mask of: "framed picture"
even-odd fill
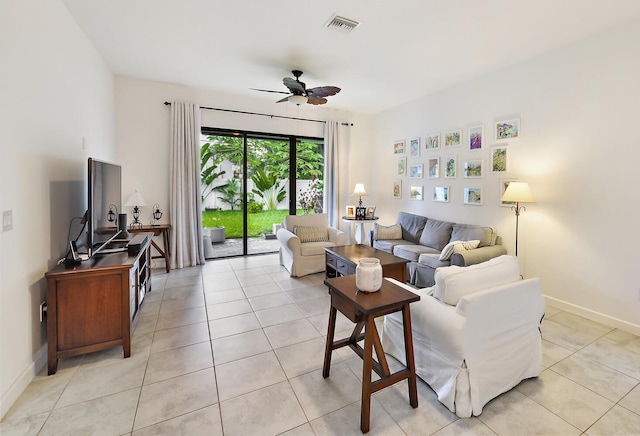
[[[430,157],[428,160],[428,177],[431,178],[438,178],[440,173],[439,169],[440,159],[439,157]]]
[[[450,147],[454,147],[462,145],[462,130],[460,129],[443,133],[443,140],[445,148]]]
[[[515,202],[506,201],[502,201],[501,199],[510,183],[513,181],[517,181],[519,179],[515,178],[510,178],[512,179],[501,179],[500,182],[500,206],[505,207],[510,207],[515,206]]]
[[[419,157],[420,155],[420,138],[418,137],[410,140],[410,156],[413,157]]]
[[[449,186],[435,186],[433,189],[433,201],[436,202],[449,202]]]
[[[456,178],[457,158],[457,156],[450,156],[444,158],[444,177],[447,178]]]
[[[403,140],[398,140],[394,141],[394,154],[398,155],[402,155],[405,154],[405,141]]]
[[[463,169],[465,178],[478,178],[483,176],[483,160],[472,160],[464,163],[464,167]]]
[[[373,219],[375,216],[375,211],[376,207],[368,207],[366,213],[366,218],[369,219]]]
[[[423,200],[423,186],[411,186],[410,191],[410,199],[413,200]]]
[[[393,197],[397,199],[401,199],[402,197],[402,180],[398,179],[395,179],[393,183]]]
[[[484,126],[480,125],[478,126],[474,126],[469,128],[469,150],[481,150],[483,146]]]
[[[441,134],[437,133],[436,134],[428,135],[425,139],[425,147],[427,150],[434,149],[439,149],[440,147],[440,135]]]
[[[398,158],[397,175],[400,176],[405,176],[406,174],[406,170],[407,158],[405,157],[403,158]]]
[[[518,138],[520,131],[520,118],[516,118],[497,122],[495,126],[495,140],[501,140],[513,138]]]
[[[483,205],[482,188],[464,188],[464,192],[463,199],[464,204],[475,205]]]
[[[491,148],[491,173],[498,173],[507,172],[508,168],[507,163],[508,163],[507,156],[508,148],[505,146],[497,146]]]
[[[414,164],[409,166],[409,177],[412,178],[423,178],[423,169],[424,165],[422,164]]]
[[[356,214],[356,206],[352,205],[348,205],[347,207],[346,205],[346,218],[355,218]]]

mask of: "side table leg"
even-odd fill
[[[410,404],[413,408],[417,408],[418,406],[417,384],[414,357],[411,322],[410,311],[410,307],[408,303],[402,307],[404,330],[406,361],[410,374],[408,381]]]
[[[372,361],[372,351],[373,335],[375,331],[374,326],[374,316],[368,316],[366,321],[364,345],[363,368],[362,387],[361,410],[361,431],[364,433],[368,433],[370,426],[370,408],[372,389],[371,383]]]
[[[323,368],[323,377],[325,378],[329,377],[334,338],[336,320],[337,310],[334,306],[331,306],[330,311],[328,328],[327,335]]]

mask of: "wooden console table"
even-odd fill
[[[47,282],[47,325],[48,347],[48,375],[57,373],[58,359],[100,350],[115,346],[122,346],[125,359],[131,355],[131,334],[137,321],[138,312],[146,293],[151,291],[150,268],[151,256],[150,251],[152,234],[148,233],[148,239],[137,253],[122,252],[106,254],[99,254],[76,266],[68,268],[63,265],[58,265],[45,274]]]
[[[376,292],[370,293],[358,292],[355,281],[355,275],[325,279],[324,283],[328,286],[331,297],[331,304],[323,367],[323,378],[329,377],[332,351],[345,346],[352,348],[363,360],[361,411],[361,432],[369,432],[371,395],[375,392],[407,378],[409,387],[409,403],[414,408],[418,407],[417,383],[415,369],[410,313],[410,303],[420,300],[420,296],[409,291],[387,280],[383,280],[382,288]],[[375,318],[401,310],[403,314],[405,355],[407,367],[391,375],[375,323]],[[334,342],[337,309],[356,325],[351,336]],[[379,380],[372,382],[372,369],[380,376]],[[372,349],[376,349],[377,361],[372,358]],[[364,338],[364,349],[357,343]],[[361,334],[364,327],[365,333]]]
[[[154,236],[158,236],[162,235],[164,248],[163,250],[157,245],[155,241],[151,240],[152,246],[158,251],[159,255],[151,257],[154,259],[163,258],[165,261],[165,269],[168,274],[170,270],[170,262],[169,257],[170,253],[169,242],[169,234],[171,227],[169,224],[160,224],[158,225],[146,225],[135,228],[128,228],[128,232],[133,233],[148,232],[152,232]]]

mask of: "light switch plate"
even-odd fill
[[[13,215],[12,210],[6,210],[8,211],[3,211],[3,225],[2,227],[4,232],[12,230],[13,224]]]

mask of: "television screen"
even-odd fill
[[[113,239],[118,236],[117,225],[118,213],[122,212],[121,189],[121,166],[89,158],[88,165],[88,238],[87,245],[89,256],[95,255]]]

